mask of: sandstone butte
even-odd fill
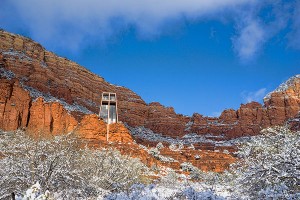
[[[72,131],[84,139],[97,146],[99,142],[103,142],[105,137],[106,125],[95,115],[99,110],[101,92],[108,91],[117,93],[118,98],[119,120],[132,127],[142,126],[150,129],[154,132],[165,136],[180,137],[190,133],[196,133],[200,135],[210,134],[214,136],[222,136],[223,140],[227,140],[243,136],[259,134],[260,130],[266,127],[288,123],[296,130],[299,130],[300,92],[300,76],[295,76],[264,99],[264,105],[254,102],[243,105],[237,110],[224,110],[219,118],[206,117],[196,113],[192,117],[176,114],[172,107],[166,107],[156,102],[148,104],[144,102],[142,98],[127,88],[110,84],[103,79],[68,59],[60,57],[46,50],[39,44],[27,38],[0,30],[0,130],[9,131],[24,127],[29,134],[36,134],[49,135],[64,134]],[[179,162],[190,161],[203,170],[210,170],[221,171],[234,161],[233,157],[226,154],[214,152],[203,152],[200,158],[208,158],[200,161],[191,158],[199,152],[185,149],[179,152],[169,152],[165,149],[160,153],[176,158]],[[110,139],[118,149],[127,148],[124,152],[130,153],[127,149],[132,149],[132,155],[140,156],[142,160],[147,160],[148,154],[134,143],[131,135],[125,126],[121,124],[112,125]],[[143,139],[133,138],[150,146],[152,143]],[[153,158],[149,158],[151,163],[159,162]]]

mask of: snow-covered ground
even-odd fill
[[[243,141],[246,141],[250,139],[250,137],[241,137],[236,139],[220,141],[217,141],[210,139],[216,137],[210,134],[200,135],[193,133],[187,134],[180,138],[181,137],[174,138],[157,133],[155,133],[150,129],[146,128],[142,126],[138,127],[133,127],[127,126],[133,136],[139,138],[149,141],[158,143],[161,142],[165,142],[171,144],[179,144],[188,145],[200,143],[210,143],[215,145],[216,146],[232,146]],[[219,138],[218,139],[223,136],[217,136]]]
[[[170,169],[163,170],[166,174],[161,174],[159,179],[146,183],[145,176],[151,176],[156,170],[147,168],[137,160],[124,157],[117,151],[98,151],[86,149],[81,151],[70,146],[76,141],[70,135],[57,137],[50,141],[45,140],[38,142],[31,139],[21,132],[0,134],[0,153],[5,156],[0,161],[0,198],[11,194],[11,191],[16,191],[19,199],[93,199],[116,200],[167,200],[172,199],[177,200],[212,199],[217,200],[226,199],[230,200],[245,199],[289,199],[293,200],[300,199],[300,132],[292,132],[284,127],[276,127],[263,130],[261,135],[251,137],[247,142],[242,142],[238,153],[239,161],[231,167],[229,171],[223,173],[203,172],[189,165],[185,166],[191,170],[189,175],[178,174]],[[144,175],[141,179],[137,174]],[[49,171],[51,175],[48,180]],[[160,144],[156,148],[161,148]],[[34,184],[32,188],[29,184]]]

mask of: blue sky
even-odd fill
[[[114,84],[124,86],[129,88],[138,94],[147,102],[158,101],[164,105],[174,107],[176,112],[189,115],[195,112],[205,115],[216,116],[223,110],[227,108],[237,109],[241,103],[246,103],[253,100],[260,101],[266,94],[274,89],[282,82],[292,76],[300,73],[300,1],[262,0],[168,0],[164,1],[152,0],[112,0],[108,1],[100,0],[87,0],[83,1],[59,0],[1,0],[0,11],[0,27],[11,32],[27,36],[39,42],[49,50],[75,61]]]

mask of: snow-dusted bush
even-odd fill
[[[120,189],[125,189],[134,183],[139,181],[140,177],[146,168],[139,160],[122,156],[118,151],[109,149],[107,150],[100,150],[82,149],[82,144],[77,143],[79,140],[71,134],[53,137],[53,139],[42,139],[34,140],[27,136],[20,130],[15,133],[10,133],[0,134],[0,199],[7,198],[11,193],[20,194],[32,185],[36,180],[40,183],[43,189],[48,189],[57,198],[73,199],[99,196],[105,190],[112,191]]]
[[[225,198],[216,194],[211,190],[201,190],[204,188],[200,188],[200,191],[198,191],[194,188],[190,186],[183,187],[185,186],[183,184],[181,188],[174,186],[174,184],[172,188],[167,187],[163,187],[159,185],[154,185],[152,184],[147,186],[140,184],[135,185],[126,192],[114,193],[108,195],[104,200],[172,200],[225,200]]]
[[[190,187],[186,189],[181,193],[177,194],[178,196],[185,197],[185,199],[195,200],[199,199],[208,200],[225,200],[225,198],[217,195],[212,191],[210,190],[205,191],[201,191],[197,192],[194,188]]]
[[[178,161],[174,159],[171,157],[170,157],[159,155],[157,159],[163,162],[178,162]]]
[[[284,127],[276,127],[274,128],[270,128],[263,130],[261,135],[253,137],[247,142],[241,145],[238,154],[240,161],[232,171],[233,175],[232,191],[241,198],[248,199],[300,199],[300,132],[292,132],[288,129]]]
[[[177,145],[173,143],[172,142],[169,146],[169,149],[172,151],[176,151],[177,149]]]
[[[142,175],[147,170],[146,166],[137,159],[130,158],[129,156],[122,156],[119,151],[113,150],[104,150],[98,151],[86,149],[81,159],[83,163],[81,167],[85,168],[85,172],[84,176],[89,178],[91,185],[96,188],[102,188],[111,191],[128,188],[133,184],[139,182]]]
[[[106,196],[105,200],[137,200],[141,199],[150,200],[162,199],[161,197],[160,199],[159,193],[158,193],[154,190],[155,185],[148,185],[148,186],[141,184],[135,184],[126,192],[114,193],[110,194],[107,196]]]
[[[71,135],[56,137],[50,140],[32,140],[21,132],[0,134],[0,199],[9,197],[12,192],[19,194],[29,188],[32,183],[39,181],[44,189],[48,189],[53,198],[75,199],[100,198],[106,195],[106,199],[134,200],[139,199],[280,199],[300,199],[300,145],[300,132],[293,133],[284,127],[266,128],[261,135],[252,137],[246,140],[241,140],[238,155],[238,161],[229,172],[221,173],[203,172],[189,163],[181,163],[182,171],[190,171],[189,175],[184,178],[172,171],[168,173],[153,185],[133,184],[139,181],[142,174],[146,168],[138,161],[122,156],[118,151],[110,150],[92,150],[79,148],[78,140]],[[158,159],[163,160],[158,148],[153,148],[147,152],[154,154]],[[179,150],[178,145],[174,145],[174,150]]]
[[[188,162],[183,162],[185,163],[181,163],[180,166],[183,171],[185,171],[190,172],[194,170],[195,168],[192,164]]]
[[[179,143],[178,146],[178,150],[180,150],[184,148],[184,147],[183,143]]]
[[[163,148],[159,145],[159,144],[163,145],[160,143],[158,144],[159,148],[155,147],[157,148],[152,148],[149,150],[146,148],[145,150],[151,155],[155,158],[161,161],[166,162],[179,162],[177,161],[171,157],[167,157],[167,156],[160,155],[160,153],[159,149]]]
[[[160,141],[156,146],[157,149],[159,150],[163,148],[164,148],[164,146]]]
[[[169,149],[172,151],[179,151],[184,148],[184,147],[183,143],[177,143],[179,144],[172,143],[169,145]]]
[[[225,149],[224,151],[223,149],[223,153],[227,154],[231,154],[230,153],[229,151]]]
[[[161,177],[160,181],[159,182],[160,185],[167,188],[174,188],[177,184],[178,186],[179,180],[186,180],[186,176],[185,175],[176,173],[173,169],[168,169],[166,170],[167,174],[165,176]]]
[[[149,154],[156,158],[158,157],[160,153],[159,149],[155,148],[151,148],[148,152]]]
[[[185,162],[180,164],[180,167],[182,170],[190,173],[189,176],[190,179],[195,180],[199,180],[203,181],[203,177],[205,173],[200,170],[196,167],[192,165],[192,164],[188,162]]]
[[[18,196],[17,195],[16,200],[50,200],[50,194],[48,190],[47,189],[43,195],[43,193],[40,185],[39,182],[37,182],[29,188],[26,192],[24,196]]]

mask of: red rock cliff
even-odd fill
[[[221,135],[226,139],[249,135],[256,135],[262,128],[272,125],[281,125],[298,114],[300,109],[299,96],[299,84],[300,76],[294,77],[267,97],[264,106],[254,102],[242,106],[237,110],[225,110],[218,119],[195,114],[191,117],[176,114],[173,108],[168,108],[156,103],[146,104],[137,94],[126,88],[110,84],[103,79],[75,63],[46,50],[39,44],[27,38],[0,30],[0,62],[1,88],[0,117],[1,129],[11,130],[25,126],[34,131],[37,129],[35,123],[42,124],[44,129],[54,134],[72,129],[76,124],[80,122],[85,114],[98,113],[101,93],[105,91],[117,92],[118,98],[119,120],[127,123],[131,126],[144,126],[158,133],[175,137],[191,133]],[[41,95],[50,103],[42,104],[42,100],[30,101]],[[53,99],[59,100],[60,104],[52,103]],[[63,112],[62,106],[70,109]],[[24,88],[28,91],[20,90]]]
[[[28,133],[33,134],[54,135],[67,133],[73,131],[81,138],[88,141],[92,146],[106,145],[106,124],[93,113],[98,113],[101,92],[106,91],[116,92],[118,97],[119,119],[131,126],[144,126],[158,133],[173,137],[182,136],[189,133],[196,133],[202,135],[210,134],[213,140],[225,140],[242,136],[258,134],[261,129],[272,125],[281,125],[288,122],[294,130],[300,130],[300,75],[292,77],[264,99],[264,105],[254,102],[243,105],[236,111],[231,109],[223,111],[219,118],[205,117],[196,113],[191,117],[176,114],[173,108],[165,107],[158,103],[146,104],[137,94],[126,88],[113,85],[107,82],[102,78],[73,62],[58,56],[46,50],[39,44],[27,38],[2,31],[0,31],[0,129],[8,131],[25,128]],[[181,151],[173,152],[166,148],[161,151],[162,155],[173,158],[179,162],[163,163],[167,166],[178,169],[181,162],[191,162],[196,166],[204,170],[224,171],[235,159],[231,156],[220,152],[204,151],[199,153],[199,149],[215,150],[214,145],[203,144],[195,144],[195,151],[186,148]],[[115,142],[111,145],[124,153],[128,153],[140,158],[147,164],[161,164],[161,162],[155,159],[133,142],[133,138],[126,127],[122,124],[115,124],[110,126],[110,141]],[[234,151],[231,147],[217,147],[219,151],[227,150]],[[139,141],[146,145],[151,143],[140,138]],[[200,162],[197,158],[198,154],[203,158]],[[158,144],[154,141],[152,145]]]
[[[21,127],[26,127],[28,122],[29,111],[31,100],[29,93],[19,86],[19,82],[11,80],[4,79],[0,79],[0,129],[11,131],[9,130],[15,130]]]

